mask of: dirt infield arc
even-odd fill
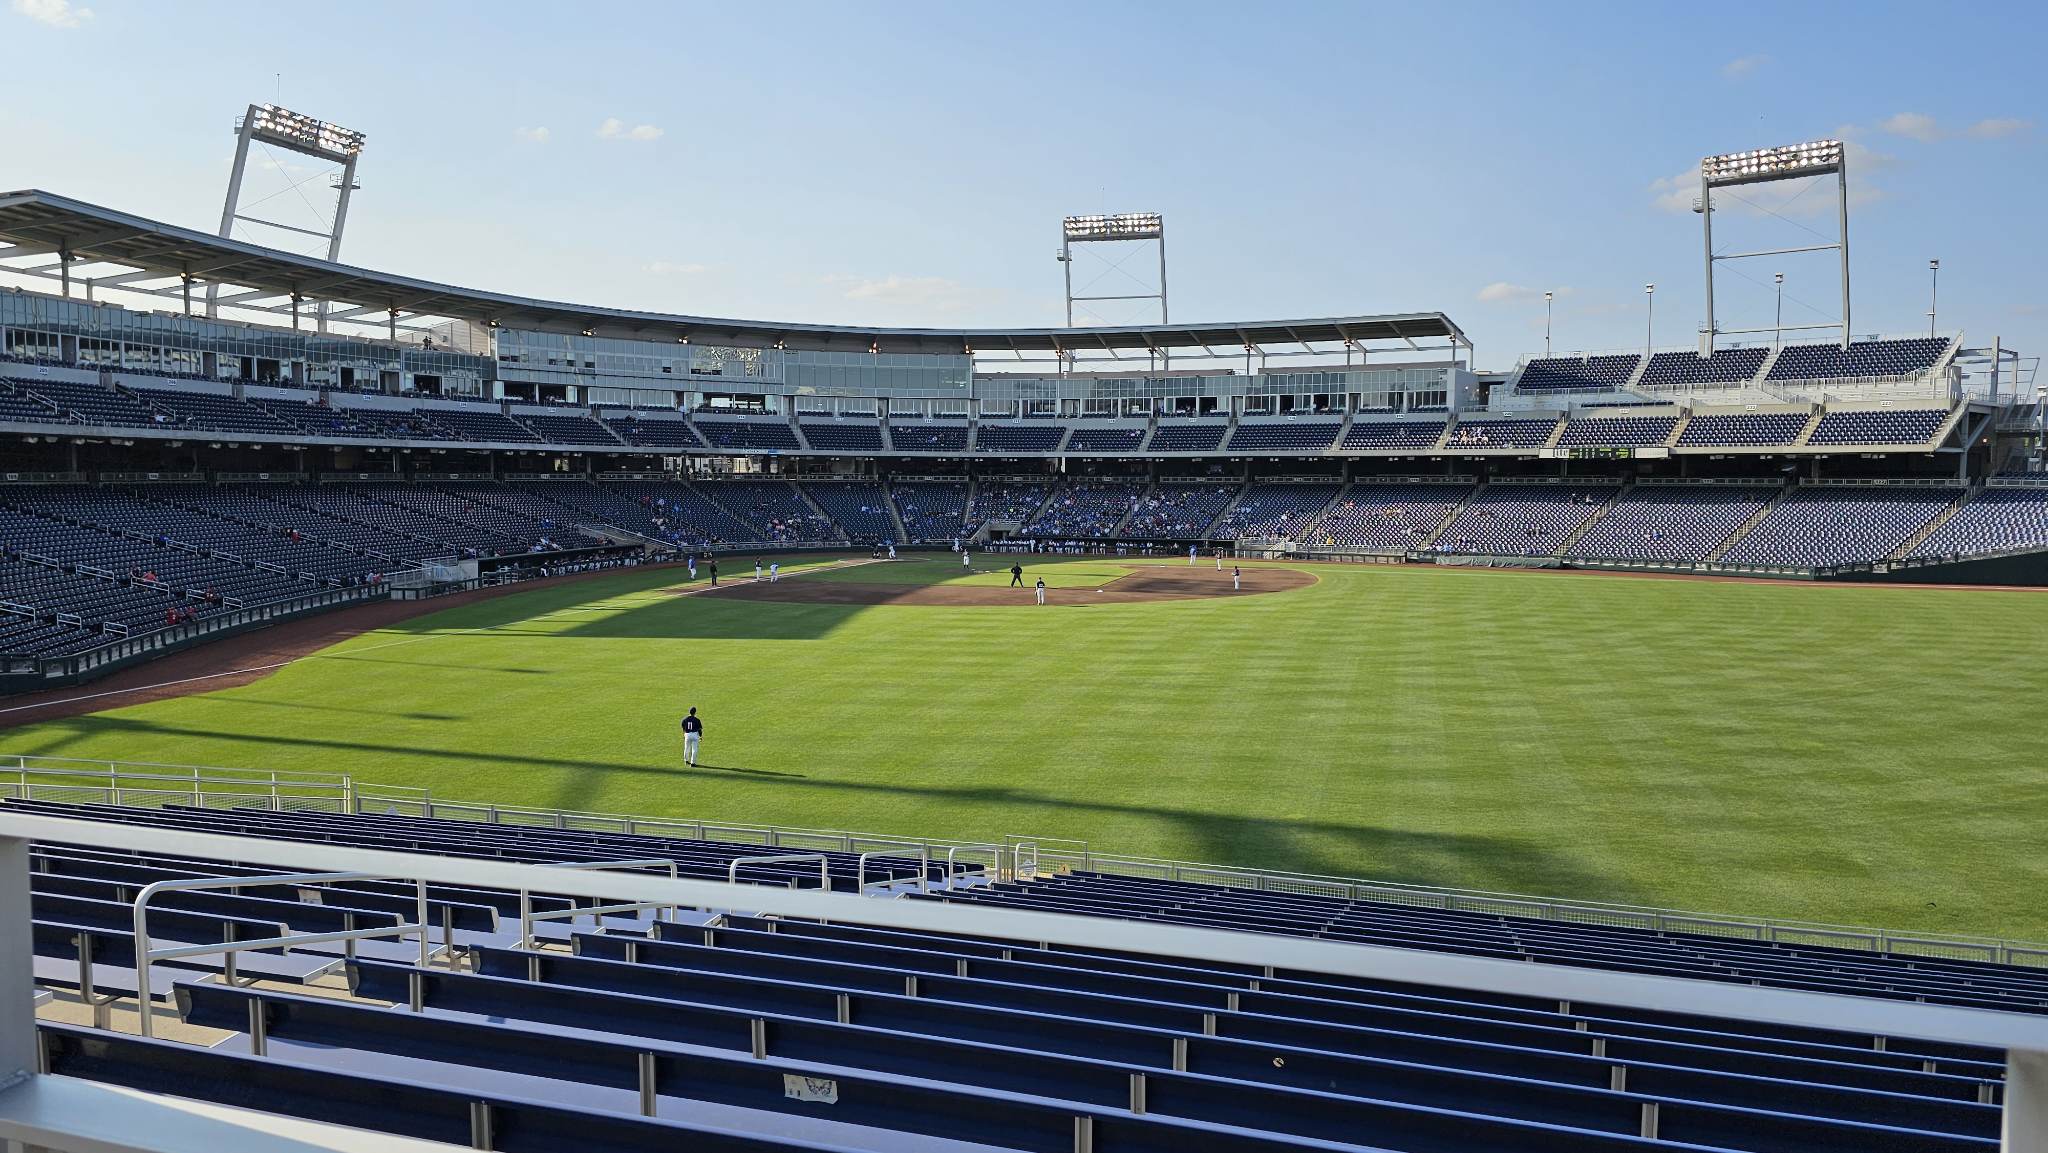
[[[1241,589],[1233,589],[1231,574],[1208,567],[1152,564],[1111,579],[1100,588],[1066,587],[1048,589],[1048,604],[1067,607],[1236,597],[1292,591],[1313,585],[1317,578],[1307,572],[1284,568],[1255,567],[1244,570]],[[840,580],[807,580],[801,574],[782,581],[737,583],[718,591],[723,598],[785,603],[850,605],[1034,606],[1033,589],[1002,586],[951,584],[909,586]]]

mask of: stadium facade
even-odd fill
[[[905,544],[1132,550],[1202,547],[1327,559],[1635,568],[1777,576],[2048,583],[2048,475],[2040,472],[2043,408],[2029,360],[1949,334],[1796,342],[1774,332],[1746,342],[1540,357],[1505,372],[1476,371],[1471,340],[1442,312],[1264,322],[1023,329],[897,329],[742,321],[574,305],[454,287],[259,247],[32,190],[0,197],[0,268],[28,286],[0,292],[0,587],[0,649],[17,675],[64,678],[214,628],[327,605],[452,566],[610,563],[654,552]]]

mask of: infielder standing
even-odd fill
[[[779,572],[779,560],[769,564],[769,579],[770,583],[774,583],[778,580]]]
[[[1188,553],[1188,563],[1192,566],[1197,563],[1198,551],[1198,546],[1191,544]]]
[[[763,568],[761,559],[757,558],[754,568],[754,581],[757,582],[761,581],[763,576]]]
[[[963,568],[971,568],[969,551],[963,547],[960,552]]]
[[[681,722],[681,729],[683,733],[686,765],[694,767],[696,763],[703,726],[701,719],[697,715],[696,707],[692,706]]]
[[[1042,577],[1037,579],[1035,589],[1036,604],[1042,605],[1046,603],[1046,585]]]
[[[1237,566],[1233,566],[1232,570],[1233,588],[1234,591],[1241,591],[1241,568]]]

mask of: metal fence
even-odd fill
[[[493,824],[714,842],[779,850],[901,855],[907,849],[954,866],[981,866],[989,876],[1021,880],[1085,872],[1562,922],[2048,968],[2048,943],[1977,936],[1935,935],[1875,928],[1289,872],[1099,852],[1084,840],[1011,834],[984,842],[667,817],[650,817],[436,799],[426,789],[365,783],[343,773],[265,770],[0,754],[0,797],[151,807],[174,804],[221,808],[260,806],[274,809],[415,816]]]
[[[9,657],[0,662],[0,672],[43,683],[60,683],[88,676],[103,675],[117,668],[251,628],[360,601],[384,597],[383,587],[364,586],[326,590],[288,600],[250,606],[132,637],[119,639],[85,652],[61,657]]]

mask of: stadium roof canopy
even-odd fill
[[[101,288],[181,299],[186,280],[222,286],[216,303],[225,308],[298,317],[303,301],[329,302],[327,321],[358,326],[415,328],[423,317],[543,331],[822,350],[922,353],[1093,353],[1105,358],[1199,348],[1211,356],[1235,356],[1248,345],[1273,353],[1320,351],[1313,346],[1396,342],[1410,349],[1471,347],[1464,333],[1442,312],[1262,322],[1011,329],[880,328],[723,319],[581,305],[468,289],[334,263],[148,219],[35,189],[0,194],[0,242],[0,271],[54,280],[84,279]],[[81,279],[70,271],[74,265],[114,265],[126,270]],[[22,258],[50,258],[40,264],[19,264]]]

